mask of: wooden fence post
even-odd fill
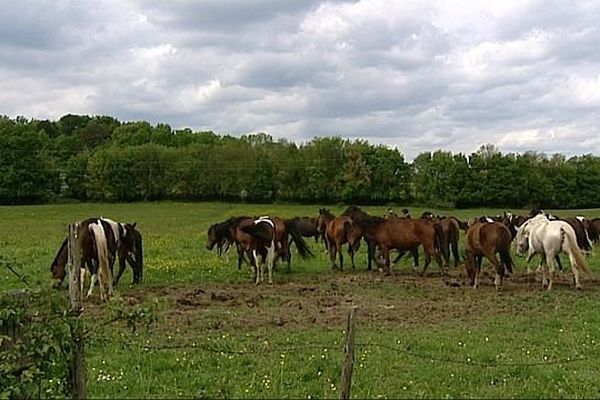
[[[72,359],[70,368],[72,389],[72,398],[76,400],[85,399],[86,397],[86,375],[84,349],[84,335],[81,321],[72,321],[74,322],[71,326],[71,336],[73,347]]]
[[[69,282],[69,296],[70,304],[69,315],[79,315],[83,309],[81,299],[81,283],[80,279],[81,257],[81,249],[78,239],[77,241],[79,225],[77,222],[76,224],[70,224],[68,228],[68,263],[67,263]]]
[[[69,315],[75,318],[80,315],[83,310],[82,302],[81,283],[81,247],[78,240],[79,223],[74,224],[70,224],[68,228],[68,261],[67,265],[69,280],[69,296],[70,304]],[[72,389],[72,399],[86,399],[86,375],[84,349],[84,336],[82,322],[75,320],[70,323],[71,336],[73,348],[71,364],[70,368]]]
[[[350,311],[348,317],[344,350],[344,357],[340,382],[340,399],[345,400],[350,399],[350,392],[354,361],[355,329],[355,318],[357,307],[353,306]]]

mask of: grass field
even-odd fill
[[[51,285],[49,266],[70,222],[96,215],[138,223],[145,244],[145,270],[143,286],[131,287],[131,271],[127,271],[118,287],[115,301],[127,307],[152,306],[158,319],[148,328],[133,332],[123,323],[100,325],[109,318],[109,305],[99,305],[96,297],[86,301],[86,317],[93,328],[87,347],[88,389],[89,397],[126,397],[329,398],[338,396],[343,334],[348,308],[358,306],[357,356],[351,396],[361,398],[521,397],[585,398],[600,396],[600,309],[600,255],[588,258],[593,274],[583,280],[584,290],[575,291],[568,273],[559,273],[559,281],[551,293],[541,290],[540,276],[526,275],[523,260],[515,257],[519,271],[504,283],[503,290],[497,294],[489,276],[477,291],[464,285],[463,270],[452,270],[449,277],[441,277],[434,262],[427,277],[419,277],[407,259],[395,267],[393,277],[365,271],[365,247],[357,257],[357,270],[332,271],[321,244],[308,241],[316,256],[306,261],[295,257],[289,274],[282,265],[275,274],[275,285],[253,286],[249,267],[236,271],[233,251],[228,260],[206,250],[206,230],[210,224],[237,215],[315,216],[319,206],[261,205],[210,203],[140,203],[136,204],[84,204],[1,207],[0,253],[5,260],[15,261],[32,286]],[[0,275],[1,290],[24,286],[15,276],[3,269]],[[435,211],[463,218],[504,211],[480,210]],[[600,210],[556,211],[561,216],[580,214],[592,217],[600,215]],[[381,216],[386,207],[364,207],[365,211]],[[424,210],[411,207],[411,215],[417,216]],[[331,206],[335,215],[343,210],[343,206]]]

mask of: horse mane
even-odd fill
[[[366,215],[359,207],[352,205],[350,206],[348,206],[344,212],[341,215],[351,216],[357,213]]]
[[[335,218],[334,214],[329,211],[328,209],[324,208],[320,208],[319,210],[319,214],[322,214],[328,217],[330,217]]]

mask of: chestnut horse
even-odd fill
[[[326,239],[326,234],[327,226],[335,217],[330,211],[324,208],[320,208],[319,211],[316,222],[317,226],[317,230],[319,233],[324,244],[326,252],[328,250],[328,243]]]
[[[337,269],[336,262],[336,257],[339,253],[340,270],[343,270],[343,257],[342,248],[343,244],[348,243],[348,249],[351,259],[352,268],[355,268],[354,254],[358,249],[361,237],[356,231],[352,218],[344,215],[342,216],[336,217],[327,224],[325,234],[326,249],[328,250],[333,269]]]
[[[385,272],[387,276],[391,273],[390,266],[389,250],[411,251],[422,245],[425,251],[425,263],[421,275],[424,275],[433,257],[441,270],[442,274],[446,274],[441,255],[441,251],[442,233],[440,225],[432,221],[425,219],[393,218],[384,218],[373,216],[364,219],[360,222],[362,231],[365,239],[368,243],[372,243],[379,248],[384,259]]]
[[[467,232],[466,245],[466,253],[467,257],[466,268],[467,274],[471,284],[474,288],[478,288],[482,259],[483,257],[487,258],[495,268],[495,275],[494,284],[497,290],[500,288],[506,270],[512,273],[512,269],[513,263],[510,254],[510,248],[512,237],[508,228],[502,222],[482,222],[478,220],[471,223]],[[498,253],[501,261],[496,258],[496,253]]]

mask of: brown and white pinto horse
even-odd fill
[[[241,228],[252,224],[257,218],[245,216],[239,217],[232,217],[225,221],[210,226],[207,233],[208,238],[206,248],[211,251],[215,246],[228,246],[235,243],[238,254],[238,259],[237,268],[241,271],[241,264],[245,257],[249,260],[251,267],[255,268],[256,260],[253,252],[259,245],[255,237],[245,230]],[[273,217],[268,219],[274,224],[275,230],[276,253],[274,262],[279,257],[287,261],[289,270],[291,261],[290,240],[296,245],[299,254],[303,259],[313,255],[294,224],[281,218]]]
[[[97,218],[81,221],[78,226],[77,239],[81,251],[80,270],[80,282],[82,292],[86,269],[90,271],[91,277],[90,287],[87,294],[87,298],[91,295],[97,279],[100,289],[100,296],[102,301],[107,300],[112,294],[112,275],[109,263],[109,246],[114,245],[114,239],[112,231],[109,226],[104,226],[101,220]],[[68,252],[67,245],[68,241],[66,238],[60,249],[51,266],[51,271],[54,279],[59,281],[52,286],[59,287],[66,274],[66,270],[67,256],[64,254]]]
[[[263,266],[266,261],[269,277],[268,276],[269,284],[273,284],[272,272],[275,259],[275,255],[277,243],[277,231],[276,224],[272,219],[267,216],[263,216],[253,220],[249,223],[241,224],[238,229],[252,237],[252,244],[251,249],[254,261],[255,285],[263,281]]]
[[[127,262],[133,269],[133,284],[141,283],[143,276],[143,254],[142,237],[140,233],[136,228],[136,223],[130,224],[121,224],[105,218],[91,218],[80,222],[80,225],[86,225],[99,221],[106,237],[108,254],[109,267],[112,273],[114,261],[117,257],[119,261],[119,270],[112,284],[116,285],[120,277],[126,268]],[[59,288],[66,277],[66,267],[68,255],[68,238],[65,238],[62,243],[51,265],[50,269],[54,280],[53,288]],[[117,228],[114,224],[118,224]]]

